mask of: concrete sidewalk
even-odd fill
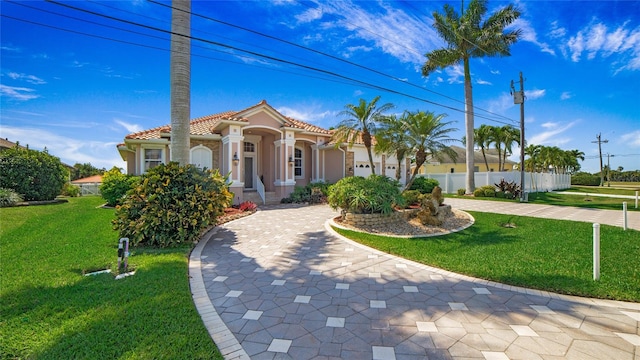
[[[226,359],[599,359],[640,359],[640,303],[633,303],[581,298],[515,287],[461,275],[416,263],[366,247],[339,236],[327,226],[327,220],[339,214],[326,206],[277,205],[263,208],[254,215],[225,224],[206,234],[192,252],[189,264],[190,283],[195,304],[210,334]],[[493,205],[493,211],[507,204],[482,201],[465,201],[462,207]],[[524,211],[530,213],[534,209],[525,204]]]
[[[623,227],[623,211],[609,210],[559,206],[512,202],[504,202],[485,200],[479,200],[452,198],[446,198],[445,203],[450,204],[453,208],[457,208],[463,210],[517,215],[552,219],[577,221],[595,223],[610,225],[619,227]],[[640,212],[636,211],[627,211],[627,228],[631,229],[640,230]]]

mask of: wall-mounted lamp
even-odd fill
[[[292,156],[289,156],[288,161],[289,165],[293,165],[294,164],[294,160]]]
[[[237,153],[238,152],[234,153],[232,160],[234,165],[238,165],[239,161],[239,159]]]

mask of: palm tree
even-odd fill
[[[391,103],[387,103],[379,107],[376,106],[381,96],[377,96],[372,101],[367,104],[366,100],[360,98],[359,105],[347,104],[345,110],[338,114],[348,117],[340,122],[331,139],[336,142],[336,148],[346,141],[351,148],[356,140],[361,137],[368,154],[372,174],[376,174],[371,150],[372,146],[372,135],[375,134],[377,124],[383,116],[383,112],[390,110],[394,107]]]
[[[514,143],[520,145],[520,129],[515,128],[511,126],[506,126],[506,125],[502,127],[503,138],[502,136],[502,142],[504,146],[504,149],[502,161],[502,167],[499,171],[505,171],[504,166],[506,162],[507,153],[512,154],[512,147]]]
[[[375,152],[379,154],[384,153],[384,154],[393,155],[397,158],[398,164],[396,169],[395,176],[398,181],[401,179],[401,167],[404,160],[411,151],[407,144],[407,138],[405,126],[406,118],[408,113],[405,111],[400,118],[395,115],[386,116],[381,119],[380,127],[376,133],[376,143],[374,147]]]
[[[533,173],[537,171],[538,167],[539,156],[541,151],[542,145],[537,145],[531,144],[524,148],[525,155],[530,156],[525,163],[525,170]]]
[[[498,171],[502,171],[502,148],[503,140],[505,137],[505,127],[489,126],[487,138],[488,145],[493,144],[495,147],[497,152],[498,162]]]
[[[520,16],[520,12],[511,4],[494,13],[481,23],[487,11],[487,0],[471,0],[466,11],[462,8],[462,16],[458,15],[450,5],[444,4],[444,13],[434,12],[434,27],[442,39],[447,43],[447,47],[434,50],[426,54],[427,60],[422,69],[423,76],[427,76],[436,70],[462,63],[464,68],[465,109],[466,145],[466,193],[472,193],[475,187],[474,180],[474,112],[469,61],[472,58],[488,56],[510,56],[509,47],[517,41],[521,33],[520,29],[504,33],[505,28]]]
[[[411,112],[407,113],[405,125],[408,147],[412,149],[415,161],[415,167],[410,179],[405,186],[405,190],[410,188],[417,174],[429,155],[442,161],[442,155],[445,154],[455,161],[457,156],[454,150],[446,144],[458,141],[449,137],[450,133],[458,129],[447,127],[453,122],[441,122],[447,115],[443,114],[436,115],[432,112],[427,112],[419,111],[414,113]]]
[[[170,66],[171,110],[171,159],[180,163],[180,165],[184,165],[189,164],[190,133],[190,28],[191,0],[174,0],[173,4],[171,30],[172,28],[171,43]]]

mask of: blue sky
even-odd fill
[[[344,105],[381,95],[381,101],[395,104],[395,112],[423,110],[445,113],[459,130],[454,136],[461,139],[464,129],[462,67],[452,67],[424,78],[420,72],[426,53],[444,45],[431,26],[433,11],[441,11],[445,1],[280,1],[194,1],[192,5],[192,118],[230,110],[241,110],[265,100],[284,114],[327,128],[338,124]],[[98,167],[125,167],[115,147],[126,134],[170,123],[169,54],[170,2],[122,1],[63,2],[1,2],[0,136],[40,150],[45,147],[68,164],[89,162]],[[517,80],[521,70],[525,78],[525,132],[528,143],[582,150],[588,158],[582,164],[583,171],[600,171],[596,135],[602,133],[602,152],[611,154],[611,168],[640,169],[640,1],[515,1],[522,17],[512,26],[523,30],[522,39],[511,48],[511,57],[472,59],[471,64],[477,127],[482,124],[518,126],[520,111],[509,93],[511,80]],[[489,1],[489,13],[508,2]],[[449,2],[459,11],[460,1]]]

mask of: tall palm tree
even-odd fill
[[[465,109],[466,145],[466,193],[472,193],[475,187],[474,178],[474,113],[471,78],[469,63],[471,58],[490,56],[510,56],[509,47],[517,41],[521,34],[520,30],[505,32],[505,28],[515,21],[521,14],[511,4],[495,12],[483,22],[481,22],[487,11],[487,0],[471,0],[465,12],[462,4],[461,16],[448,4],[444,4],[444,13],[434,12],[434,27],[442,39],[447,43],[447,47],[434,50],[426,54],[427,60],[422,69],[423,76],[427,76],[436,70],[462,63],[464,68]]]
[[[365,99],[360,99],[358,105],[347,104],[344,109],[339,115],[348,117],[339,123],[337,128],[331,139],[336,142],[336,147],[345,142],[352,147],[356,140],[361,137],[368,154],[372,174],[375,174],[375,167],[371,150],[372,146],[372,136],[376,131],[377,124],[383,116],[383,113],[393,108],[393,104],[387,103],[377,107],[380,96],[376,96],[371,102],[367,103]]]
[[[171,159],[185,165],[189,163],[190,134],[190,28],[191,0],[173,0],[172,19],[171,27],[172,31],[171,40],[170,68],[171,114]]]
[[[530,156],[525,163],[525,170],[532,172],[536,172],[538,168],[539,157],[542,146],[538,145],[530,144],[524,148],[525,155]]]
[[[395,155],[398,162],[398,165],[395,172],[395,176],[398,181],[401,179],[401,167],[403,162],[409,154],[411,150],[407,144],[407,136],[405,127],[406,119],[409,113],[405,111],[399,119],[395,114],[381,118],[381,123],[375,136],[376,140],[374,147],[375,152],[379,154],[383,153],[390,155]]]
[[[497,126],[490,126],[488,132],[487,140],[489,144],[493,144],[496,148],[498,160],[498,171],[502,171],[502,148],[503,140],[505,137],[505,128]]]
[[[447,115],[443,114],[436,115],[432,112],[428,112],[418,111],[417,113],[409,112],[406,117],[405,127],[407,138],[407,144],[409,148],[413,149],[413,155],[415,159],[415,167],[410,179],[405,186],[405,190],[410,188],[417,174],[429,155],[442,161],[442,155],[446,155],[455,161],[457,156],[454,150],[446,144],[458,141],[458,140],[450,138],[448,134],[458,129],[447,127],[453,122],[441,122]]]

